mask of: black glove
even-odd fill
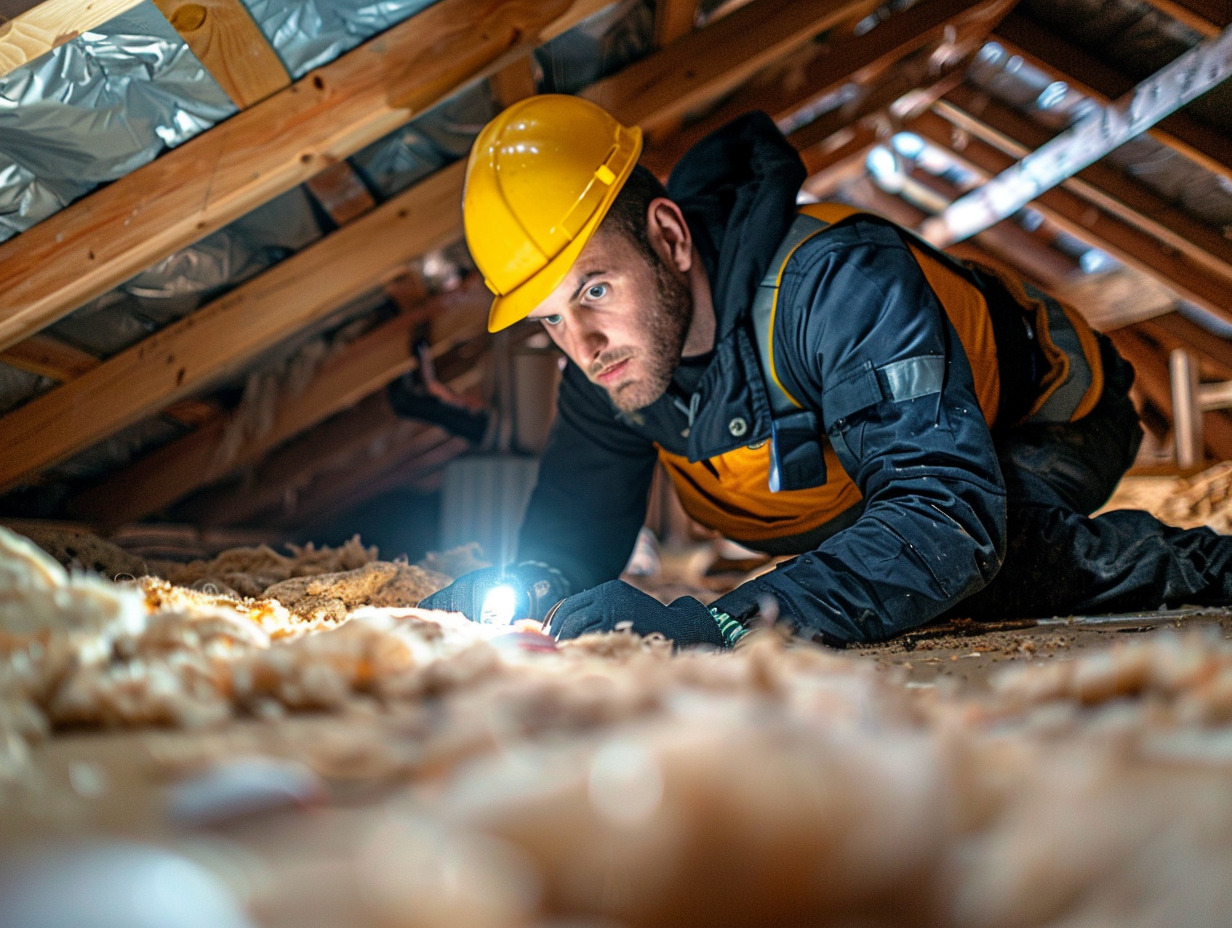
[[[573,638],[587,633],[613,631],[619,623],[629,622],[633,632],[644,636],[658,631],[674,642],[677,647],[704,645],[722,648],[733,643],[744,631],[729,618],[714,612],[693,597],[680,597],[668,605],[664,605],[649,595],[620,580],[613,580],[570,597],[562,602],[553,613],[549,633],[556,638]]]
[[[462,612],[469,620],[497,623],[511,619],[495,615],[483,615],[484,605],[489,593],[501,586],[508,587],[512,594],[512,619],[531,619],[542,622],[551,608],[569,595],[571,588],[565,577],[553,567],[537,562],[524,562],[507,568],[484,568],[465,574],[450,585],[427,597],[418,604],[422,608]],[[510,604],[506,601],[506,611]]]

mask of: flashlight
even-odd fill
[[[488,591],[484,598],[480,613],[480,622],[486,624],[508,625],[514,620],[517,608],[519,597],[518,591],[512,586],[507,584],[501,584]]]

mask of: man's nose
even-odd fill
[[[575,328],[575,341],[579,358],[589,362],[598,357],[607,346],[607,337],[600,328],[584,323]]]

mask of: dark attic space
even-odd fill
[[[1222,928],[1232,905],[1232,378],[1232,3],[1203,0],[0,0],[0,926],[123,928],[761,928]]]

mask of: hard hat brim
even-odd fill
[[[607,193],[594,212],[572,240],[538,272],[507,294],[495,296],[489,311],[488,331],[495,333],[523,320],[550,296],[553,291],[563,282],[582,251],[589,242],[636,165],[642,149],[642,134],[637,126],[628,129],[634,136],[634,150],[609,187]]]

